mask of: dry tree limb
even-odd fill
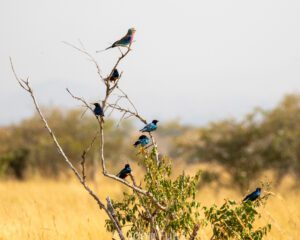
[[[111,108],[119,111],[125,113],[123,112],[130,114],[130,115],[135,117],[145,124],[147,124],[147,121],[137,113],[130,110],[122,107],[117,104],[112,104],[108,103],[107,105]]]
[[[200,224],[197,224],[197,222],[194,226],[193,231],[189,239],[190,240],[195,240],[197,236],[198,232],[200,228]]]
[[[102,166],[102,171],[103,175],[110,178],[122,183],[128,187],[146,196],[148,196],[159,209],[164,210],[166,209],[166,206],[161,205],[157,200],[151,193],[144,190],[131,184],[125,180],[121,179],[114,175],[107,172],[106,167],[104,153],[104,132],[103,123],[102,121],[98,121],[99,125],[100,141],[100,155]],[[93,110],[83,98],[75,96],[68,88],[67,92],[75,99],[82,102],[86,107],[93,111]],[[141,117],[137,114],[142,120],[143,118]]]
[[[104,210],[112,221],[116,224],[114,218],[111,213],[105,205],[96,194],[86,183],[72,163],[70,161],[63,150],[58,141],[55,135],[49,125],[40,108],[33,91],[30,85],[28,78],[25,80],[19,78],[15,71],[11,57],[10,59],[11,67],[15,78],[19,84],[23,89],[29,93],[33,101],[35,107],[40,117],[43,122],[45,127],[49,133],[59,153],[78,179],[80,183],[85,189],[94,199],[97,203],[100,209],[104,209]],[[120,239],[125,240],[124,234],[123,234],[121,229],[117,228],[117,224],[116,226]]]
[[[113,205],[109,196],[106,198],[107,204],[107,208],[111,215],[113,219],[113,221],[118,232],[121,231],[121,227],[116,215],[115,211],[113,207]],[[120,236],[119,234],[121,240],[125,240],[124,236]]]
[[[82,177],[85,182],[86,177],[85,170],[85,161],[86,161],[85,157],[88,152],[89,152],[98,136],[99,131],[97,131],[91,142],[88,147],[84,150],[81,156],[82,159],[80,163],[82,167]]]

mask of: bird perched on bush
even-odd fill
[[[93,104],[95,107],[93,111],[95,115],[98,119],[100,116],[103,121],[104,114],[103,110],[99,103],[93,103]]]
[[[143,147],[147,145],[147,143],[148,145],[150,141],[149,138],[145,135],[141,135],[138,140],[134,143],[134,147],[138,147],[136,146],[141,145]]]
[[[114,82],[119,79],[120,75],[117,69],[115,68],[112,73],[107,79],[108,80]]]
[[[125,179],[131,172],[132,171],[129,164],[126,164],[124,168],[119,172],[117,176],[122,179]]]
[[[148,124],[143,128],[139,131],[144,132],[151,132],[156,130],[157,128],[157,123],[160,121],[156,120],[153,120],[152,122]]]
[[[256,190],[248,195],[242,200],[245,201],[249,201],[247,200],[253,201],[255,200],[260,196],[261,192],[261,188],[256,188]]]
[[[119,40],[115,42],[109,47],[104,50],[98,51],[96,52],[101,52],[107,50],[111,48],[118,47],[128,47],[133,41],[134,35],[136,31],[135,28],[130,28],[125,36]]]

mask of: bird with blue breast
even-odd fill
[[[131,172],[132,171],[129,164],[126,164],[124,168],[117,174],[117,178],[118,177],[122,179],[125,179]]]
[[[157,123],[160,121],[156,120],[153,120],[152,122],[143,127],[140,131],[143,132],[151,132],[156,130],[157,128]]]
[[[259,188],[256,188],[256,190],[245,197],[243,200],[245,202],[250,200],[251,201],[255,201],[261,194],[261,188],[257,187]]]
[[[147,145],[148,143],[149,145],[150,139],[145,135],[141,135],[138,140],[134,143],[134,147],[140,146],[139,145],[143,147]]]
[[[111,48],[120,47],[128,47],[132,44],[134,36],[136,31],[135,28],[130,28],[125,36],[120,39],[116,41],[110,46],[104,50],[96,51],[97,53],[100,52],[105,51]]]

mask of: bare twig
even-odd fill
[[[99,132],[100,131],[97,131],[91,142],[88,147],[84,150],[81,156],[82,160],[81,162],[82,170],[82,177],[85,182],[86,177],[85,172],[85,159],[86,161],[85,157],[88,152],[89,152],[98,136]]]
[[[104,81],[104,77],[102,76],[100,67],[98,63],[92,55],[88,52],[86,50],[81,42],[80,43],[82,48],[80,48],[68,42],[64,41],[63,42],[63,43],[71,47],[89,57],[88,58],[88,59],[93,62],[97,70],[97,74],[99,75],[100,79]]]
[[[108,104],[110,103],[107,104],[110,108],[115,109],[121,112],[125,112],[135,117],[145,124],[147,124],[147,121],[137,113],[134,112],[128,109],[126,109],[116,104]]]

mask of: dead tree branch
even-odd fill
[[[78,179],[80,183],[85,189],[94,199],[97,203],[100,209],[104,209],[104,210],[112,221],[115,223],[114,217],[113,217],[111,213],[105,205],[91,188],[85,183],[84,179],[80,175],[76,168],[74,166],[70,161],[63,150],[58,141],[55,135],[49,125],[41,110],[37,101],[34,93],[30,85],[28,78],[24,80],[18,77],[14,68],[13,63],[11,57],[10,59],[11,67],[15,78],[19,84],[23,89],[29,93],[33,101],[35,107],[44,125],[51,137],[59,153]],[[125,239],[121,229],[117,229],[120,239]]]

